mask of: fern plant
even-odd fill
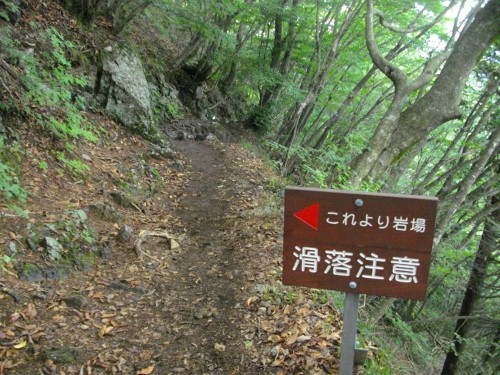
[[[50,43],[52,49],[42,55],[44,64],[34,56],[26,56],[24,61],[26,66],[27,75],[26,76],[30,90],[27,94],[26,101],[35,104],[34,108],[26,105],[26,111],[36,119],[38,123],[52,134],[58,138],[70,138],[77,139],[81,138],[91,141],[98,140],[91,127],[87,123],[81,112],[84,107],[84,100],[76,93],[86,85],[85,78],[71,72],[71,63],[66,57],[67,51],[73,51],[76,47],[72,42],[67,40],[55,28],[50,28],[42,34],[44,39]]]
[[[5,144],[4,138],[0,136],[0,197],[9,204],[14,201],[25,202],[27,195],[26,191],[21,186],[18,178],[13,167],[9,162],[9,161],[16,158],[15,152],[18,148],[10,144],[8,148]]]

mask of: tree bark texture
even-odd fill
[[[459,106],[466,81],[477,62],[500,32],[500,2],[496,0],[489,0],[485,7],[478,11],[474,20],[461,34],[430,90],[413,104],[403,111],[401,104],[404,98],[426,80],[430,81],[432,75],[431,68],[438,70],[436,66],[427,66],[419,78],[409,83],[400,69],[383,58],[377,48],[373,33],[373,8],[371,0],[367,0],[366,32],[367,44],[373,62],[393,83],[395,87],[393,102],[378,126],[376,131],[369,143],[367,150],[357,157],[351,165],[352,172],[351,185],[357,187],[366,179],[376,179],[380,177],[422,138],[444,123],[460,117]]]
[[[483,233],[480,242],[478,251],[476,254],[458,318],[456,324],[452,341],[452,345],[447,354],[441,373],[443,375],[453,375],[458,373],[459,358],[464,349],[465,343],[463,339],[467,336],[470,328],[471,322],[469,318],[473,313],[477,303],[481,296],[483,285],[487,275],[488,265],[493,256],[493,253],[498,250],[497,243],[498,242],[496,228],[500,220],[500,211],[496,210],[485,222]],[[498,195],[492,198],[491,204],[494,205],[499,201]]]

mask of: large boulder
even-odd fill
[[[118,122],[132,131],[141,135],[147,139],[155,142],[160,140],[159,132],[153,120],[151,104],[151,98],[149,88],[140,59],[137,55],[126,49],[119,49],[108,47],[102,53],[102,63],[97,74],[96,85],[96,92],[98,101],[105,107],[107,113]]]

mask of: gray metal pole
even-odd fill
[[[345,297],[343,319],[343,329],[341,341],[341,354],[339,375],[352,375],[353,371],[356,335],[357,320],[359,300],[359,294],[355,293],[346,293]]]

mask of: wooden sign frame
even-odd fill
[[[424,300],[426,292],[436,217],[438,198],[429,197],[305,188],[288,187],[285,191],[284,237],[283,260],[283,284],[392,297]]]

